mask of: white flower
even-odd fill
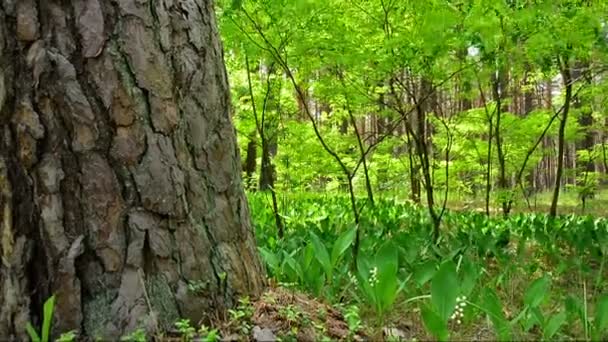
[[[461,320],[460,319],[464,317],[464,309],[468,303],[464,302],[466,301],[466,296],[458,296],[456,299],[456,304],[454,309],[454,313],[452,315],[450,319],[453,320],[457,320],[457,324],[461,324]]]
[[[349,270],[348,275],[349,279],[351,283],[356,285],[357,283],[357,279]]]
[[[378,283],[377,272],[377,267],[375,267],[370,270],[370,276],[369,280],[370,286],[374,286]]]

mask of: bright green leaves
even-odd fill
[[[324,270],[328,279],[332,280],[333,271],[332,266],[327,248],[325,246],[317,236],[317,235],[312,232],[310,234],[311,243],[314,248],[314,254],[316,259],[320,264]]]
[[[534,280],[525,293],[524,300],[525,306],[531,308],[535,308],[539,306],[544,299],[549,290],[550,286],[550,279],[546,276]]]
[[[441,319],[447,322],[454,309],[458,295],[460,290],[457,277],[455,264],[451,261],[447,261],[442,264],[432,280],[431,285],[431,301],[435,310]]]
[[[593,339],[598,340],[605,338],[608,332],[608,295],[603,295],[597,302],[595,309]]]
[[[424,285],[430,280],[431,280],[437,271],[437,262],[434,260],[429,260],[417,266],[414,273],[414,279],[421,288]]]
[[[338,237],[334,244],[332,248],[331,257],[331,264],[335,267],[342,256],[349,248],[352,244],[354,240],[356,232],[356,228],[351,228]]]
[[[232,10],[236,10],[240,9],[243,3],[243,0],[232,0],[231,8]]]
[[[444,341],[448,339],[449,333],[447,328],[448,322],[456,307],[458,297],[460,292],[460,288],[456,271],[456,265],[450,260],[444,262],[440,265],[439,269],[434,275],[431,282],[431,295],[430,306],[426,304],[422,306],[422,315],[423,321],[428,330],[439,340]]]
[[[482,306],[490,320],[491,321],[497,336],[502,341],[508,341],[512,340],[510,328],[510,322],[506,318],[503,312],[503,306],[495,291],[487,286],[482,292],[481,300]]]
[[[378,305],[379,312],[386,312],[393,304],[399,291],[399,285],[397,276],[398,268],[398,250],[394,244],[389,241],[381,246],[376,256],[377,278],[377,282],[375,286],[375,290],[378,301],[377,305]]]
[[[507,219],[470,213],[446,213],[446,226],[452,227],[451,234],[446,234],[445,243],[432,250],[425,244],[427,237],[424,211],[409,205],[386,199],[379,199],[375,207],[367,209],[378,219],[361,222],[365,227],[356,269],[352,269],[351,248],[356,234],[348,216],[350,203],[348,197],[306,194],[286,195],[283,200],[287,225],[286,237],[277,241],[272,223],[272,210],[264,204],[267,200],[262,193],[249,195],[261,254],[272,276],[283,286],[294,286],[334,304],[339,300],[348,305],[356,305],[369,310],[362,310],[361,319],[367,324],[386,324],[381,320],[404,314],[419,314],[428,334],[438,340],[474,338],[469,334],[471,327],[482,326],[492,331],[492,339],[504,341],[527,339],[557,340],[570,338],[600,340],[608,334],[608,296],[597,296],[591,291],[571,291],[579,287],[561,287],[564,279],[572,283],[572,271],[581,267],[580,276],[588,278],[587,284],[594,283],[599,273],[597,269],[584,270],[579,254],[599,265],[602,258],[596,258],[606,246],[600,244],[608,233],[608,221],[602,218],[571,216],[551,220],[540,214],[515,215]],[[490,248],[497,244],[503,231],[508,230],[517,241],[515,250],[502,251]],[[551,268],[552,275],[535,276],[547,266],[539,261],[539,257],[565,264]],[[557,242],[567,244],[574,253],[572,258],[562,258]],[[489,249],[495,253],[491,258],[485,254]],[[529,254],[532,241],[534,254]]]
[[[544,326],[543,333],[543,338],[546,340],[551,340],[565,322],[567,317],[566,312],[562,311],[557,313],[551,317],[547,320]]]
[[[434,337],[441,341],[447,341],[449,337],[449,332],[447,326],[447,322],[442,319],[432,308],[424,304],[421,311],[423,322],[427,330],[432,333]]]
[[[47,342],[50,340],[51,326],[54,310],[55,300],[55,296],[53,295],[46,300],[43,306],[43,321],[40,333],[40,335],[32,325],[28,322],[25,328],[28,334],[33,342]]]
[[[358,273],[359,285],[367,299],[373,304],[378,315],[384,315],[393,305],[399,293],[402,289],[399,282],[398,275],[398,250],[392,242],[388,241],[381,246],[375,255],[372,260],[360,255],[357,263]]]

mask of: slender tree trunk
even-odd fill
[[[410,198],[414,203],[419,204],[421,196],[421,191],[419,173],[420,168],[415,156],[416,147],[413,141],[412,136],[410,129],[406,129],[406,135],[408,152],[410,184]],[[407,127],[411,127],[409,123],[406,118]]]
[[[431,174],[431,166],[430,149],[428,144],[427,129],[426,103],[419,100],[415,99],[416,112],[417,118],[417,124],[416,133],[412,130],[411,134],[416,144],[416,150],[418,159],[422,173],[424,186],[429,214],[433,223],[433,230],[432,234],[434,242],[438,242],[441,220],[435,208],[434,193],[434,186]],[[424,99],[431,86],[427,81],[423,81],[421,87],[421,92],[418,99]]]
[[[510,211],[510,199],[506,199],[508,188],[508,182],[506,172],[506,163],[503,148],[501,132],[501,119],[503,108],[502,98],[503,99],[506,87],[505,74],[503,71],[499,71],[497,76],[495,76],[492,83],[493,95],[496,105],[496,118],[494,128],[494,138],[495,138],[499,170],[499,178],[498,182],[500,194],[500,199],[504,216],[508,216]]]
[[[41,302],[54,293],[56,297],[53,329],[56,333],[75,330],[86,336],[112,340],[138,327],[169,329],[179,317],[198,322],[234,305],[238,296],[258,294],[264,286],[264,273],[257,255],[240,174],[241,167],[230,114],[228,85],[211,2],[77,0],[73,1],[4,1],[0,7],[0,253],[0,337],[26,340],[26,322],[40,323]]]
[[[553,166],[553,159],[554,159],[552,154],[544,154],[543,156],[542,163],[544,167],[541,169],[542,175],[542,180],[543,186],[540,190],[544,191],[549,189],[554,182],[554,175],[555,169]],[[553,107],[553,101],[552,97],[553,89],[553,82],[549,79],[545,81],[545,91],[544,95],[545,101],[544,105],[545,109],[551,110]],[[553,139],[547,137],[543,139],[543,149],[548,150],[552,148],[553,143]]]
[[[488,142],[487,140],[488,149],[486,159],[486,165],[487,163],[486,172],[486,178],[485,201],[485,212],[488,217],[490,214],[490,201],[492,186],[492,149],[493,143],[492,145],[493,137],[493,119],[489,115],[488,120]]]
[[[590,157],[595,146],[596,136],[593,126],[594,122],[593,123],[592,107],[589,105],[588,109],[583,109],[580,114],[579,120],[579,124],[584,136],[582,140],[577,144],[575,144],[574,155],[576,159],[576,150],[584,150],[588,151]],[[591,157],[585,163],[583,170],[585,172],[584,176],[586,180],[589,172],[595,172],[596,163]],[[588,63],[581,64],[572,70],[572,79],[579,79],[582,73],[581,71],[589,67]],[[583,106],[581,96],[573,96],[572,103],[572,107],[576,109],[581,109]]]
[[[263,139],[262,146],[262,152],[260,169],[259,186],[259,191],[265,191],[270,189],[274,187],[274,175],[275,171],[271,159],[271,152],[270,143],[267,139]]]
[[[490,199],[492,187],[491,177],[492,171],[492,154],[494,125],[494,113],[491,113],[488,109],[488,105],[485,94],[482,84],[478,81],[478,88],[480,95],[480,99],[484,108],[488,127],[487,136],[488,134],[487,141],[486,168],[485,181],[486,181],[485,188],[485,212],[488,217],[490,214]]]
[[[251,77],[251,71],[248,57],[246,54],[245,58],[249,95],[251,99],[252,109],[257,132],[260,138],[262,147],[262,163],[260,172],[259,189],[262,191],[270,191],[272,199],[272,206],[279,239],[284,236],[284,226],[278,208],[278,203],[274,186],[275,172],[271,157],[273,148],[275,154],[278,147],[276,141],[276,133],[269,139],[268,135],[266,115],[269,103],[273,103],[272,87],[271,76],[273,72],[273,64],[268,68],[261,64],[259,69],[262,70],[261,74],[266,76],[266,91],[263,102],[262,109],[261,118],[259,118],[257,109],[256,100],[254,95]],[[270,130],[273,132],[277,130]]]
[[[557,214],[557,209],[561,185],[561,181],[563,173],[563,169],[565,146],[565,132],[572,96],[572,80],[569,62],[566,60],[560,63],[561,73],[565,89],[565,100],[564,107],[560,123],[558,137],[558,147],[557,164],[555,182],[553,195],[549,215],[554,218]]]
[[[247,145],[246,157],[243,169],[245,173],[245,178],[244,182],[247,189],[251,190],[255,190],[255,180],[253,179],[253,175],[256,169],[257,151],[257,131],[253,131],[249,137],[249,141]]]
[[[350,103],[349,97],[346,91],[344,93],[346,108],[352,126],[355,134],[363,168],[365,180],[367,195],[371,205],[373,206],[375,205],[372,186],[371,181],[369,174],[368,163],[366,153],[364,146],[362,137],[359,131],[356,123],[356,119],[353,113]],[[346,89],[346,85],[343,78],[341,73],[338,71],[338,76],[341,82],[344,89]]]

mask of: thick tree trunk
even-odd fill
[[[233,305],[238,296],[259,293],[264,284],[263,270],[257,258],[247,205],[239,174],[241,168],[229,113],[228,85],[211,1],[195,0],[137,1],[133,0],[0,1],[0,206],[0,337],[26,339],[24,328],[27,321],[37,322],[43,300],[55,293],[54,333],[75,329],[84,335],[115,340],[119,335],[141,326],[150,330],[168,328],[181,316],[196,322]]]

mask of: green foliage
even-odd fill
[[[504,217],[449,211],[467,200],[477,209],[487,207],[489,214],[502,204],[532,211],[553,186],[558,129],[566,99],[561,74],[572,72],[574,93],[563,137],[569,153],[561,204],[590,204],[605,180],[594,165],[607,162],[605,143],[590,146],[588,137],[605,130],[608,87],[602,66],[608,61],[606,15],[608,7],[600,1],[383,1],[356,2],[340,0],[272,1],[221,0],[218,5],[220,27],[225,41],[241,155],[247,157],[249,141],[257,143],[257,157],[262,154],[261,139],[275,141],[277,150],[271,157],[275,170],[278,213],[285,226],[285,237],[277,238],[275,213],[266,194],[250,194],[250,204],[260,253],[270,276],[280,283],[299,288],[331,302],[342,301],[370,310],[380,326],[403,306],[416,305],[430,334],[441,341],[458,335],[459,327],[474,320],[474,315],[486,316],[499,340],[527,339],[529,333],[545,339],[562,338],[574,320],[583,325],[584,336],[602,336],[604,302],[597,303],[597,311],[588,311],[586,299],[564,295],[569,270],[574,270],[601,294],[608,243],[607,220],[575,215],[552,218],[535,212]],[[440,240],[434,245],[429,234],[440,219]],[[350,252],[357,232],[361,238],[356,261]],[[434,202],[435,214],[419,206],[425,200]],[[577,157],[569,156],[574,145]]]
[[[481,297],[481,302],[484,303],[482,308],[487,314],[493,325],[497,337],[502,341],[508,341],[512,340],[511,331],[511,327],[503,312],[503,305],[494,290],[488,287],[483,290]]]
[[[529,214],[514,215],[506,219],[471,213],[446,212],[444,239],[437,247],[430,244],[428,233],[430,223],[422,209],[398,201],[381,198],[374,207],[365,208],[366,216],[361,223],[363,235],[355,274],[351,274],[352,254],[347,252],[353,239],[348,197],[306,194],[283,196],[282,201],[286,209],[286,237],[277,241],[272,222],[272,211],[262,204],[266,201],[264,194],[250,194],[250,199],[258,242],[271,276],[281,283],[287,283],[333,302],[338,300],[347,301],[351,308],[368,307],[374,326],[384,326],[393,311],[405,307],[409,313],[412,305],[418,306],[420,317],[429,334],[440,341],[456,336],[459,327],[474,322],[477,316],[486,316],[498,340],[511,340],[525,337],[537,330],[539,338],[554,339],[569,334],[564,328],[578,321],[590,325],[592,337],[606,334],[606,298],[598,299],[593,316],[584,314],[582,299],[562,290],[551,279],[569,278],[573,267],[581,276],[595,282],[598,269],[584,267],[591,262],[599,265],[608,235],[608,220],[584,216],[566,216],[553,220],[545,215]],[[365,318],[347,310],[346,321],[354,327],[359,327]],[[505,248],[501,241],[506,231],[516,243]],[[505,293],[513,282],[521,282],[514,293]],[[538,258],[549,260],[547,265],[538,262]],[[534,257],[527,256],[528,251],[534,251]]]
[[[445,321],[438,315],[434,309],[426,305],[423,305],[422,310],[422,318],[426,328],[437,340],[442,341],[447,341],[449,337],[449,333],[447,325]]]
[[[29,321],[26,326],[26,330],[33,342],[48,342],[50,337],[51,329],[51,325],[53,316],[55,301],[55,296],[53,295],[46,300],[43,306],[43,320],[41,330],[39,334]]]
[[[147,341],[146,333],[144,329],[138,328],[129,334],[125,336],[121,337],[121,341],[128,342],[143,342]]]
[[[71,342],[76,341],[77,336],[76,331],[72,331],[74,330],[65,333],[62,333],[56,340],[56,342]]]
[[[605,338],[608,331],[608,295],[604,295],[597,301],[595,311],[594,326],[592,338],[595,340],[599,340]]]
[[[401,290],[398,278],[398,250],[392,242],[388,241],[380,246],[373,259],[369,260],[364,254],[360,254],[359,260],[357,261],[358,273],[358,285],[368,303],[372,305],[380,319],[392,306],[398,294]]]
[[[354,305],[350,305],[345,309],[344,316],[346,321],[348,325],[349,333],[350,337],[352,337],[360,330],[362,326],[362,322],[359,314],[359,310],[358,306]]]
[[[181,336],[182,341],[188,342],[193,340],[195,336],[196,332],[195,328],[191,326],[190,321],[189,319],[181,319],[175,323],[175,325],[177,329]]]
[[[445,322],[447,322],[454,309],[459,292],[458,279],[457,281],[456,267],[452,261],[445,261],[440,267],[438,271],[433,278],[431,286],[431,300],[434,309],[440,318]]]
[[[244,297],[239,299],[239,303],[235,309],[229,309],[228,314],[229,312],[230,317],[229,321],[230,325],[237,329],[240,334],[247,336],[252,328],[251,321],[254,311],[254,309],[250,301],[249,297]]]

